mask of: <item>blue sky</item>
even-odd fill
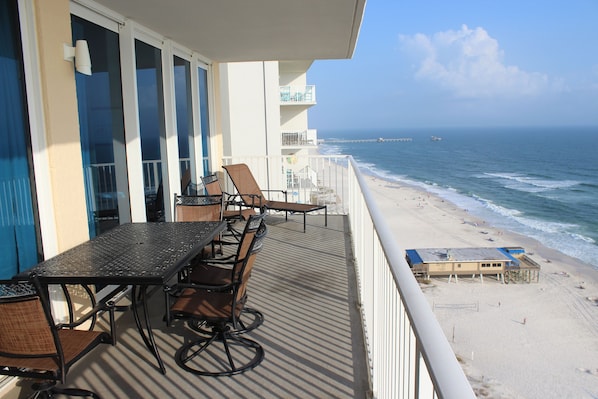
[[[533,0],[368,0],[355,53],[351,60],[316,60],[308,72],[308,84],[316,84],[317,104],[309,110],[309,127],[323,131],[353,129],[401,129],[443,127],[518,126],[598,126],[598,0],[543,1]]]

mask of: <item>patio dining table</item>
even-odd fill
[[[131,305],[138,330],[145,344],[157,360],[160,371],[165,374],[166,370],[157,348],[152,331],[147,305],[150,289],[164,287],[194,257],[219,234],[226,229],[226,222],[161,222],[157,223],[131,223],[118,226],[84,243],[40,263],[26,273],[33,275],[44,285],[59,284],[72,284],[108,286],[112,285],[117,287],[132,286]],[[143,323],[139,311],[140,307],[143,312]]]

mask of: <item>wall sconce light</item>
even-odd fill
[[[87,40],[77,40],[74,48],[65,43],[64,46],[64,59],[68,61],[74,61],[76,71],[86,75],[91,75],[91,60]]]

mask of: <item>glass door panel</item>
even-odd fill
[[[207,70],[198,67],[199,93],[200,119],[202,147],[203,169],[206,175],[210,173],[209,164],[209,149],[208,144],[210,120],[209,117],[208,94],[208,77]]]
[[[119,34],[73,15],[72,20],[72,28],[73,42],[80,39],[87,40],[92,61],[92,76],[75,73],[76,80],[81,142],[90,237],[93,237],[121,223],[130,221],[130,215],[125,147],[119,45]]]
[[[146,215],[148,221],[160,221],[164,219],[164,191],[162,181],[164,160],[165,159],[162,142],[165,135],[165,124],[163,98],[161,50],[139,40],[135,40],[136,72],[138,96],[139,118],[141,140],[144,182],[146,198]]]
[[[39,224],[36,207],[33,179],[30,137],[21,46],[17,1],[1,1],[0,6],[0,255],[0,278],[6,279],[35,265],[41,258],[38,228]]]
[[[190,62],[176,56],[174,56],[174,76],[176,109],[176,113],[180,171],[181,187],[182,194],[189,194],[191,173],[190,165],[190,145],[193,135],[192,102],[191,89]]]

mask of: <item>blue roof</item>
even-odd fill
[[[415,264],[420,264],[424,263],[417,250],[413,249],[408,249],[410,250],[406,250],[407,257],[410,259],[412,265]]]
[[[513,263],[517,266],[521,265],[520,264],[520,261],[516,258],[505,248],[497,248],[500,252],[504,253],[507,257],[509,257]]]

